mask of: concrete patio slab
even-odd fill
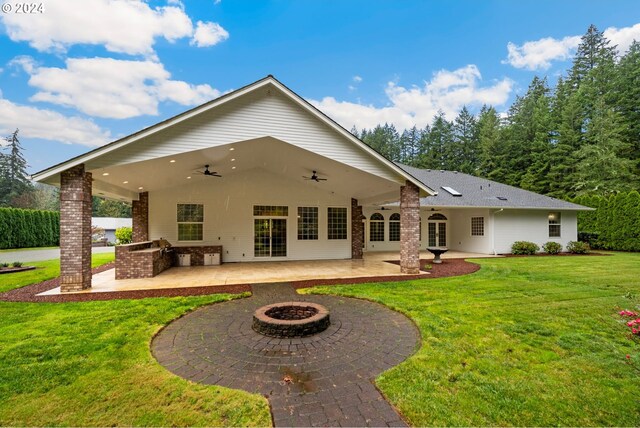
[[[115,280],[115,269],[111,269],[93,276],[92,288],[77,293],[108,292],[193,287],[264,283],[273,283],[320,279],[377,277],[386,276],[402,276],[399,265],[386,262],[392,260],[399,260],[399,254],[395,252],[367,252],[362,260],[325,260],[303,261],[275,261],[236,263],[227,263],[217,266],[174,267],[153,278]],[[495,257],[490,255],[457,252],[453,251],[444,255],[443,259],[462,258]],[[60,294],[59,287],[40,294],[44,296]],[[430,260],[434,255],[426,251],[421,253],[420,258]]]

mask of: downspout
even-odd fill
[[[499,213],[504,211],[504,207],[492,213],[492,242],[493,254],[497,256],[497,253],[495,247],[495,229],[496,231],[495,224],[495,215]]]

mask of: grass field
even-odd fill
[[[469,276],[412,282],[317,288],[308,291],[365,298],[383,303],[408,315],[416,322],[422,334],[422,348],[409,360],[384,374],[377,381],[380,388],[414,425],[614,426],[639,426],[640,419],[640,345],[637,339],[632,340],[616,312],[623,308],[634,309],[640,301],[640,254],[616,254],[612,256],[512,258],[476,260],[483,266],[480,271]],[[626,354],[632,355],[631,364],[626,361]]]
[[[422,333],[422,347],[411,359],[382,375],[376,383],[413,425],[503,425],[640,426],[640,342],[630,338],[616,311],[635,308],[640,301],[640,254],[618,254],[599,257],[539,257],[477,260],[483,266],[479,272],[463,277],[393,283],[314,288],[306,292],[338,294],[376,300],[412,317]],[[227,294],[201,297],[150,299],[58,304],[0,303],[0,425],[175,425],[268,425],[270,421],[267,401],[259,396],[213,386],[201,386],[177,378],[157,364],[149,352],[149,342],[156,331],[172,319],[202,305],[233,298]],[[6,289],[19,285],[3,284]]]
[[[31,284],[40,282],[57,277],[60,272],[59,259],[25,263],[23,265],[36,266],[35,270],[26,271],[17,273],[4,274],[0,276],[0,293],[16,288]],[[115,257],[115,253],[98,253],[92,255],[92,268],[113,261]]]

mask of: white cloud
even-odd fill
[[[639,23],[629,27],[620,28],[612,27],[607,28],[604,32],[604,36],[611,41],[612,45],[617,45],[618,52],[622,55],[627,51],[634,40],[640,41],[640,23]]]
[[[354,77],[353,75],[353,79],[352,77],[353,82],[358,83],[362,82],[362,80],[363,80],[361,76],[357,75],[355,75]]]
[[[29,138],[36,138],[60,142],[67,144],[79,144],[92,147],[100,146],[108,142],[111,137],[110,132],[102,129],[93,122],[79,117],[68,117],[54,111],[16,104],[8,100],[0,98],[0,136],[13,132],[16,128],[20,128],[20,135]]]
[[[160,37],[172,42],[178,39],[193,36],[194,32],[192,21],[185,12],[182,3],[173,1],[169,6],[151,8],[145,1],[133,0],[124,1],[118,0],[66,0],[47,3],[45,14],[0,14],[0,18],[6,27],[6,31],[11,40],[28,42],[31,46],[40,51],[52,51],[65,52],[72,44],[104,45],[108,51],[136,55],[141,54],[151,57],[155,55],[153,49],[155,38]]]
[[[453,71],[442,70],[434,74],[431,80],[420,87],[416,86],[409,88],[402,87],[393,82],[389,82],[384,90],[389,102],[389,106],[379,107],[344,101],[339,101],[332,97],[326,97],[319,101],[308,100],[348,129],[355,125],[358,129],[369,128],[385,122],[394,124],[399,130],[414,126],[423,127],[430,123],[437,112],[441,110],[450,118],[454,117],[464,105],[475,106],[486,104],[497,106],[504,104],[508,99],[514,83],[508,79],[503,79],[489,86],[480,87],[481,75],[476,65],[470,65]]]
[[[219,91],[208,85],[193,85],[183,81],[171,80],[170,74],[161,63],[149,60],[141,61],[118,60],[110,58],[67,59],[66,68],[46,67],[35,67],[32,62],[22,57],[18,63],[26,64],[25,69],[30,75],[29,84],[40,90],[31,97],[31,101],[48,102],[74,108],[92,116],[121,119],[145,115],[154,115],[158,113],[158,103],[164,101],[170,101],[189,106],[202,103],[220,95]]]
[[[560,40],[549,37],[533,41],[527,41],[523,45],[519,46],[511,42],[507,43],[508,57],[502,63],[511,65],[516,68],[524,68],[530,70],[547,70],[551,65],[551,61],[563,61],[572,57],[581,40],[581,36],[567,36]],[[630,27],[617,28],[615,27],[609,27],[603,32],[605,37],[610,40],[612,45],[617,45],[619,54],[624,54],[628,49],[634,39],[640,41],[640,22]]]
[[[559,40],[550,37],[524,43],[522,46],[518,46],[511,42],[507,44],[508,54],[508,58],[501,63],[513,65],[516,68],[525,68],[529,70],[547,70],[551,65],[551,61],[560,60],[565,60],[571,57],[580,42],[580,36],[569,36]]]
[[[198,47],[205,47],[212,46],[226,40],[229,36],[229,34],[223,27],[216,23],[198,21],[197,26],[190,44],[195,45]]]

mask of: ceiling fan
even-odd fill
[[[327,179],[325,178],[319,178],[316,171],[315,170],[311,172],[314,173],[310,176],[312,177],[303,176],[304,179],[307,180],[313,180],[317,182],[323,181],[327,181]]]
[[[205,165],[205,167],[204,171],[197,171],[196,173],[207,176],[218,177],[222,177],[221,175],[214,171],[210,171],[209,168],[210,165]]]

